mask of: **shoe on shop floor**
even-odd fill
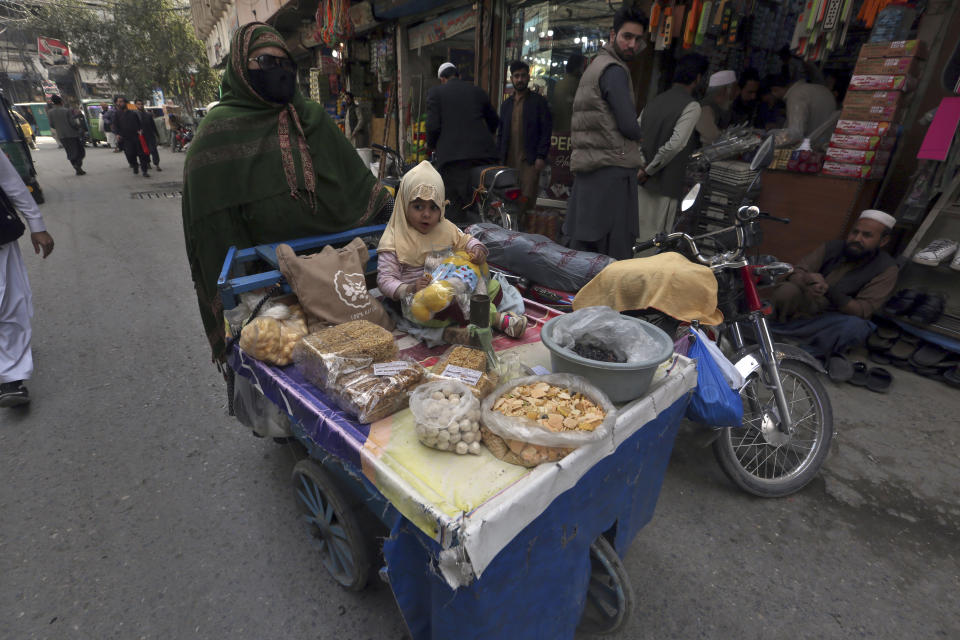
[[[930,266],[937,266],[952,257],[956,253],[958,246],[958,242],[948,239],[942,238],[933,241],[926,247],[915,254],[912,259],[914,263]]]
[[[901,289],[884,305],[884,311],[893,315],[902,315],[910,312],[914,307],[918,305],[921,299],[925,294],[915,289]],[[881,333],[878,329],[878,334],[885,338],[889,337],[888,334]]]
[[[23,385],[23,381],[17,381],[6,383],[0,383],[0,407],[14,407],[24,405],[30,402],[30,398],[27,388]]]
[[[937,321],[944,311],[946,302],[944,294],[929,294],[923,298],[921,302],[910,312],[908,319],[913,322],[921,324],[931,324]]]

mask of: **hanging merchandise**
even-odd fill
[[[315,17],[319,36],[322,42],[328,46],[334,46],[340,41],[349,38],[353,32],[353,25],[349,18],[349,0],[322,0],[318,6]]]
[[[395,49],[392,35],[379,40],[371,41],[370,46],[371,70],[376,74],[378,86],[378,90],[382,93],[384,83],[392,81],[395,73]]]
[[[705,36],[710,22],[711,12],[713,3],[711,0],[707,0],[703,3],[703,7],[700,16],[695,38],[694,41],[697,46],[701,46],[704,42]]]
[[[683,34],[683,41],[682,45],[684,49],[689,49],[693,46],[697,29],[697,23],[700,13],[700,0],[694,0],[692,6],[688,12]]]

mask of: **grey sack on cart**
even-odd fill
[[[606,255],[572,250],[562,246],[541,235],[529,234],[512,231],[491,223],[480,223],[469,226],[466,231],[486,246],[489,251],[488,262],[524,276],[539,284],[563,291],[575,292],[583,287],[614,259]]]

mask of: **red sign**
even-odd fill
[[[69,49],[67,45],[61,41],[55,39],[43,37],[37,37],[38,53],[41,63],[47,66],[62,65],[67,65],[71,64],[71,57]]]

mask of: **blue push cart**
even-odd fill
[[[234,345],[228,354],[230,367],[273,413],[289,423],[289,434],[302,444],[307,454],[293,469],[294,491],[312,540],[331,576],[346,589],[363,589],[375,565],[390,586],[412,637],[417,640],[444,638],[572,638],[576,630],[597,633],[612,633],[629,618],[634,600],[621,559],[639,530],[651,520],[678,429],[697,378],[694,362],[679,356],[660,371],[647,395],[619,409],[611,439],[581,447],[559,461],[528,469],[500,462],[485,450],[481,456],[458,456],[418,445],[409,409],[371,425],[356,422],[291,367],[276,367],[256,360]],[[241,251],[231,250],[222,275],[221,294],[226,302],[242,292],[280,283],[279,272],[261,277],[238,273],[238,258],[260,255],[270,270],[271,245]],[[511,351],[532,368],[549,362],[549,354],[539,341],[539,329],[547,318],[529,310],[532,321],[523,340],[495,340],[497,350]],[[390,531],[382,543],[382,563],[372,554],[368,518],[371,513]],[[303,240],[294,245],[305,251],[371,233],[369,228],[345,234]],[[429,364],[435,355],[402,335],[397,341],[401,352]]]

